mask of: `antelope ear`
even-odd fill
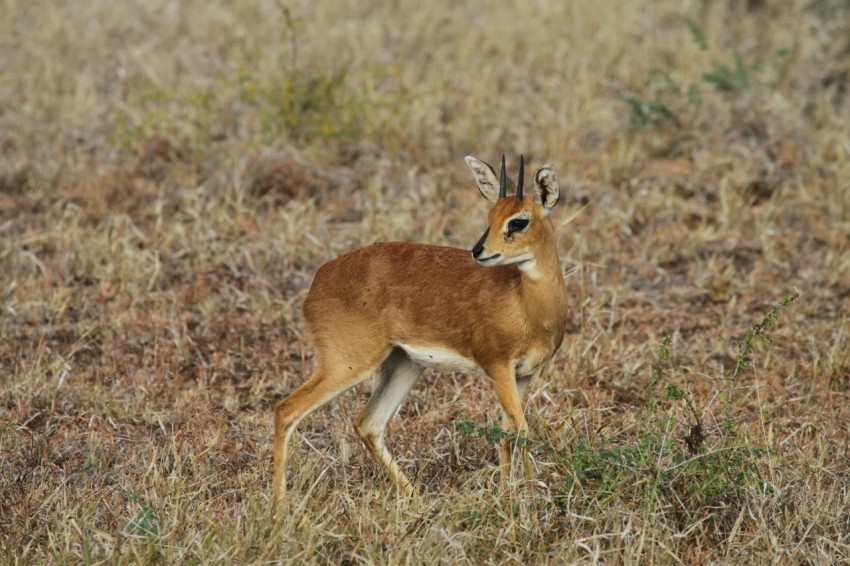
[[[558,201],[560,190],[555,175],[553,164],[547,164],[536,171],[534,175],[534,188],[537,200],[547,211],[556,205]]]
[[[499,197],[499,179],[495,171],[490,165],[471,156],[466,156],[465,160],[472,172],[481,194],[490,202],[496,202]]]

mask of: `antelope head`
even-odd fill
[[[505,159],[503,154],[499,178],[491,166],[471,156],[464,159],[472,171],[481,194],[494,205],[488,214],[488,227],[471,251],[473,258],[484,266],[517,264],[520,269],[527,271],[535,266],[539,252],[554,236],[554,229],[548,215],[559,199],[559,188],[555,175],[553,165],[549,164],[538,169],[533,176],[533,196],[524,196],[524,160],[521,155],[516,191],[512,196],[508,196],[508,184],[513,185],[506,175]]]

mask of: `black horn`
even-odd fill
[[[502,157],[500,177],[500,187],[499,198],[506,198],[506,190],[507,179],[505,161],[505,157],[503,153]]]
[[[520,160],[520,166],[518,180],[517,184],[516,201],[522,201],[523,197],[523,191],[524,169],[524,157],[521,153]]]

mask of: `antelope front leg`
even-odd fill
[[[493,381],[495,390],[501,405],[503,413],[502,425],[505,432],[513,433],[519,436],[528,436],[528,427],[522,409],[520,398],[519,385],[516,379],[513,366],[490,374]],[[500,460],[501,473],[500,480],[500,485],[504,490],[507,486],[511,470],[511,456],[513,444],[513,438],[507,438],[502,441]],[[523,393],[527,384],[527,379],[522,385]]]
[[[531,375],[520,376],[516,378],[517,391],[520,402],[522,404],[528,387],[531,382],[540,372],[538,368],[538,371]],[[530,465],[528,447],[527,445],[520,446],[522,461],[527,480],[532,480],[532,469]],[[529,434],[527,430],[522,436],[527,438]]]

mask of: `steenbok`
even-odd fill
[[[504,156],[499,179],[490,165],[472,157],[465,157],[483,196],[494,204],[488,215],[488,228],[471,250],[403,242],[379,243],[348,253],[327,263],[318,270],[302,309],[318,360],[316,371],[311,378],[275,406],[273,502],[282,502],[286,488],[285,468],[290,437],[299,420],[380,370],[380,382],[354,424],[369,452],[407,496],[415,493],[412,484],[399,467],[384,442],[385,427],[426,366],[455,370],[481,369],[491,380],[503,410],[503,429],[522,435],[528,434],[521,401],[531,379],[538,375],[560,346],[565,328],[567,298],[557,247],[557,236],[549,216],[560,195],[552,164],[539,168],[533,176],[533,195],[524,195],[522,157],[515,195],[508,196]],[[500,459],[503,486],[511,464],[511,441],[504,439]]]

